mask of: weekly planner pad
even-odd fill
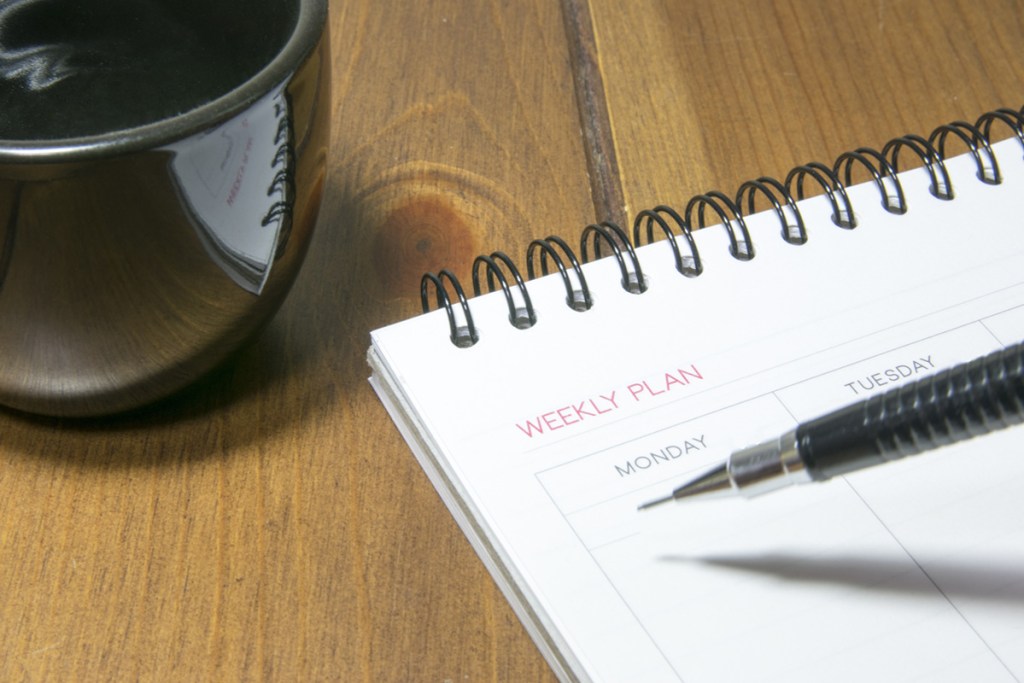
[[[824,483],[788,489],[762,498],[694,502],[638,512],[637,508],[725,459],[732,450],[772,437],[823,413],[1024,339],[1024,144],[1017,134],[986,149],[983,135],[972,152],[950,133],[942,156],[929,154],[931,170],[916,162],[909,144],[898,154],[906,170],[894,177],[883,172],[845,188],[852,217],[837,186],[806,198],[753,211],[727,229],[710,208],[690,247],[677,229],[678,260],[665,236],[615,255],[609,245],[582,267],[593,305],[582,311],[567,305],[567,289],[580,289],[571,263],[524,283],[537,321],[523,330],[510,323],[510,310],[527,308],[521,289],[508,277],[511,298],[501,289],[467,299],[476,343],[460,348],[451,329],[468,327],[458,298],[451,294],[452,321],[443,308],[375,331],[369,353],[372,384],[439,493],[560,679],[622,681],[1024,681],[1024,430],[1013,428]],[[799,213],[807,239],[793,239]],[[646,286],[627,290],[631,276]]]

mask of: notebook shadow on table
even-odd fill
[[[661,561],[702,566],[764,577],[795,584],[816,584],[906,595],[934,595],[939,591],[948,598],[990,602],[1024,604],[1024,569],[1009,559],[998,563],[987,559],[964,557],[929,560],[922,570],[910,564],[905,556],[889,558],[856,556],[844,554],[811,557],[790,553],[780,552],[756,555],[680,556],[663,556]],[[920,575],[923,570],[927,578]]]

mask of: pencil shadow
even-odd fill
[[[846,555],[809,557],[790,553],[773,553],[764,555],[687,557],[679,556],[664,556],[663,561],[695,564],[770,577],[786,582],[809,584],[825,584],[892,593],[930,595],[940,593],[951,599],[955,598],[1024,605],[1024,567],[1007,560],[1001,563],[966,559],[930,560],[924,568],[918,569],[909,565],[906,557],[890,558],[868,558]]]

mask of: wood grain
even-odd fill
[[[334,131],[325,204],[307,263],[284,309],[263,336],[229,365],[183,396],[134,416],[93,422],[47,421],[11,414],[0,415],[0,634],[5,644],[0,680],[432,680],[545,679],[548,669],[434,492],[369,388],[365,358],[369,329],[416,313],[420,271],[451,265],[464,275],[476,253],[495,247],[522,252],[529,237],[591,219],[590,195],[561,14],[557,3],[441,2],[394,8],[374,2],[336,3],[332,8]]]
[[[684,204],[691,196],[715,188],[731,196],[744,181],[763,175],[783,177],[793,166],[815,160],[831,164],[840,153],[862,146],[880,148],[890,139],[910,132],[927,136],[936,126],[958,119],[973,121],[986,110],[1024,105],[1024,56],[1018,48],[1024,38],[1024,12],[1013,2],[923,1],[829,2],[736,0],[712,3],[685,3],[672,0],[643,0],[633,3],[592,0],[592,11],[625,198],[630,214],[658,203]]]
[[[324,208],[307,264],[284,308],[266,332],[227,366],[174,400],[131,416],[87,422],[53,421],[0,413],[0,639],[5,645],[0,680],[233,680],[492,681],[551,680],[552,675],[422,473],[365,382],[368,330],[416,313],[420,272],[451,265],[466,280],[475,254],[501,248],[519,258],[530,239],[557,232],[569,238],[611,208],[594,203],[573,73],[581,67],[558,0],[404,3],[402,7],[357,0],[332,4],[334,131]],[[734,190],[742,181],[852,149],[1022,101],[1024,27],[1017,5],[1007,2],[840,2],[725,0],[713,3],[589,1],[594,57],[604,96],[626,215],[660,201],[679,203],[706,189]]]
[[[593,201],[599,220],[623,223],[626,219],[621,174],[618,164],[611,121],[597,46],[596,30],[590,8],[589,0],[562,0],[563,16],[574,78],[576,95],[585,147]]]

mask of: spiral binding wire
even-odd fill
[[[489,291],[495,291],[495,280],[499,284],[504,293],[510,312],[509,318],[512,325],[518,329],[525,329],[533,326],[536,321],[536,316],[528,290],[518,270],[510,258],[503,252],[497,251],[488,256],[482,255],[475,259],[473,269],[473,287],[475,296],[481,295],[480,265],[486,266],[487,280]],[[517,302],[502,268],[500,264],[504,265],[514,279],[519,296],[519,301]]]
[[[666,237],[672,249],[677,270],[682,274],[688,277],[697,277],[703,272],[703,266],[690,227],[674,209],[668,206],[662,205],[654,208],[641,211],[634,220],[633,237],[633,243],[638,246],[643,245],[641,227],[646,220],[647,243],[654,242],[653,229],[655,223],[659,226]],[[689,253],[684,257],[680,252],[676,235],[666,221],[663,214],[672,219],[678,227],[682,236],[686,241]]]
[[[805,180],[815,181],[831,204],[831,219],[839,228],[854,229],[858,223],[846,189],[852,182],[854,166],[864,167],[871,176],[885,210],[896,215],[907,212],[906,196],[898,177],[901,151],[913,152],[930,176],[929,193],[946,202],[956,197],[946,165],[948,144],[955,138],[972,154],[980,182],[996,185],[1003,179],[991,145],[994,125],[1007,127],[1024,148],[1024,106],[1019,110],[1001,108],[985,113],[973,124],[958,120],[935,128],[927,138],[910,134],[891,139],[879,151],[865,146],[839,155],[831,167],[816,161],[794,167],[782,182],[766,176],[742,183],[734,199],[716,190],[693,196],[681,214],[665,204],[639,212],[633,223],[632,241],[621,227],[609,221],[588,225],[581,234],[579,250],[583,263],[588,263],[591,249],[597,260],[606,246],[618,262],[623,289],[638,296],[648,289],[635,248],[654,241],[657,228],[672,250],[677,270],[686,277],[698,277],[704,272],[701,258],[692,232],[707,227],[707,212],[714,212],[728,235],[730,255],[740,260],[751,260],[757,255],[744,218],[756,213],[756,196],[764,196],[779,219],[783,240],[798,245],[807,242],[807,231],[797,202],[805,198]],[[528,280],[536,278],[535,261],[539,261],[541,277],[549,273],[548,262],[553,263],[565,285],[567,306],[582,313],[594,305],[577,253],[560,237],[550,236],[530,242],[526,256]],[[526,284],[513,260],[501,251],[476,258],[473,267],[474,295],[482,294],[480,267],[486,269],[488,292],[500,287],[504,293],[512,326],[523,330],[532,327],[538,321]],[[438,274],[426,273],[421,280],[421,302],[424,313],[431,309],[429,291],[433,284],[437,307],[446,309],[453,344],[463,348],[475,345],[480,337],[472,319],[471,306],[458,279],[447,268]]]
[[[528,247],[527,256],[528,277],[532,280],[535,276],[534,261],[534,254],[539,253],[541,275],[548,275],[547,261],[549,257],[554,262],[560,273],[567,291],[566,304],[575,311],[586,311],[592,306],[592,300],[587,282],[580,263],[572,249],[560,236],[552,235],[542,239],[533,240]],[[562,254],[570,262],[575,278],[575,285],[562,259]],[[555,248],[561,249],[561,256]]]
[[[295,155],[291,117],[291,106],[287,92],[282,91],[274,104],[275,115],[278,119],[278,126],[275,132],[274,144],[277,148],[271,163],[276,172],[267,189],[267,197],[280,197],[270,205],[260,224],[265,227],[277,220],[281,221],[275,258],[280,256],[287,243],[290,236],[295,193],[294,161]]]

